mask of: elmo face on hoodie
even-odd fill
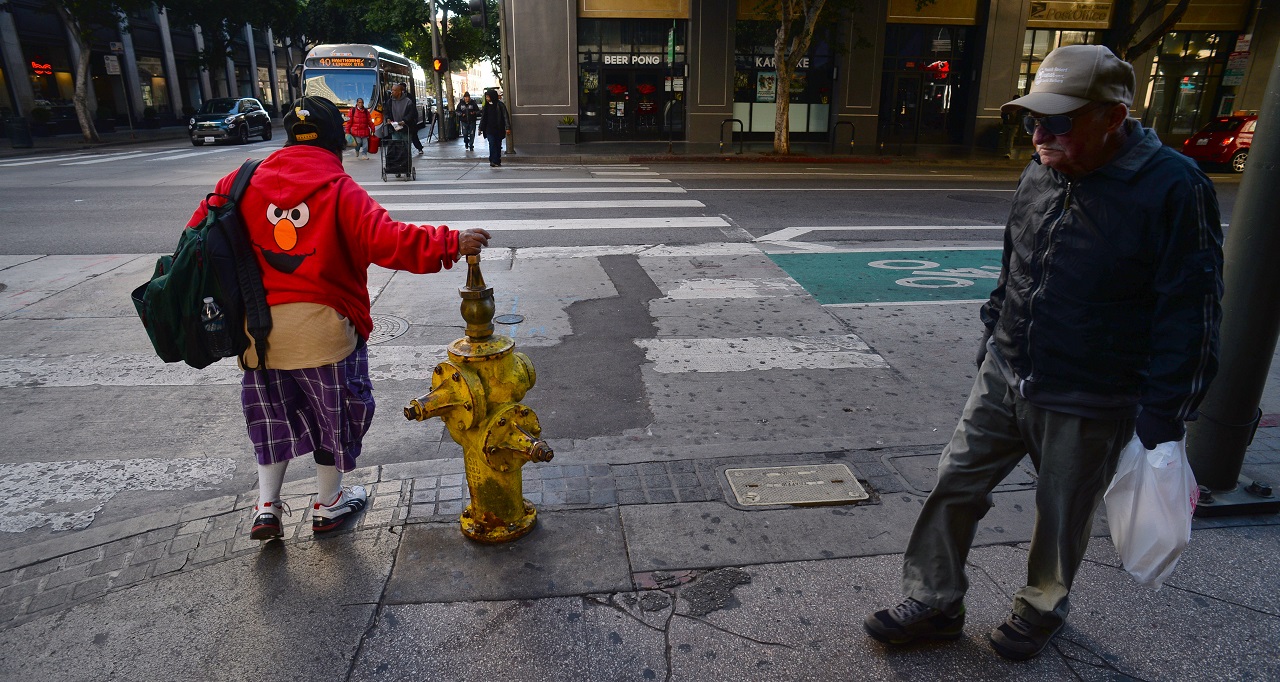
[[[268,204],[266,212],[268,222],[273,225],[273,246],[255,244],[259,249],[266,263],[274,269],[286,274],[292,274],[308,256],[314,255],[316,251],[314,247],[307,250],[298,247],[305,241],[303,231],[310,219],[310,210],[305,201],[289,208],[281,208],[273,203]]]

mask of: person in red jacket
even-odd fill
[[[366,271],[371,264],[424,275],[448,268],[462,256],[477,254],[488,244],[489,233],[481,228],[457,232],[446,227],[399,223],[342,169],[342,154],[345,144],[342,115],[333,103],[321,97],[305,97],[293,103],[283,118],[288,140],[284,147],[268,156],[255,171],[239,207],[261,269],[273,323],[264,369],[246,370],[242,383],[242,406],[258,463],[259,501],[254,510],[251,537],[265,541],[283,536],[282,515],[290,512],[279,499],[286,467],[291,458],[312,454],[317,464],[317,492],[312,511],[312,528],[317,534],[333,530],[366,505],[367,493],[361,485],[341,486],[342,474],[353,469],[374,412],[366,341],[372,329]],[[218,181],[215,191],[196,209],[187,227],[199,226],[210,206],[220,206],[234,181],[235,171]],[[244,356],[248,366],[258,366],[255,348]]]
[[[356,147],[355,152],[356,158],[368,160],[368,139],[372,132],[372,126],[369,109],[365,108],[363,98],[358,98],[354,106],[350,109],[348,126],[349,132],[355,140]]]

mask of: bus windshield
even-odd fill
[[[372,106],[376,83],[376,72],[371,69],[324,69],[308,68],[305,72],[306,79],[304,89],[305,95],[325,97],[339,106],[352,106],[357,98],[364,98],[366,106]]]

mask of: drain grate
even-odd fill
[[[373,329],[367,341],[368,345],[373,345],[391,340],[405,333],[409,328],[409,323],[404,319],[388,315],[372,315]]]
[[[731,488],[739,503],[745,506],[829,504],[834,503],[848,503],[866,500],[870,497],[845,464],[822,464],[818,465],[784,466],[742,469],[727,469],[725,473]]]

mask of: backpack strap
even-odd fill
[[[230,192],[230,201],[227,205],[228,210],[237,211],[237,219],[232,223],[240,229],[227,230],[231,233],[226,235],[235,256],[237,275],[244,305],[247,330],[253,340],[258,362],[258,367],[249,367],[242,354],[240,359],[247,369],[265,369],[268,346],[268,336],[272,328],[272,320],[260,269],[248,237],[243,217],[239,213],[239,204],[253,174],[262,160],[249,159],[244,162],[237,174]]]

